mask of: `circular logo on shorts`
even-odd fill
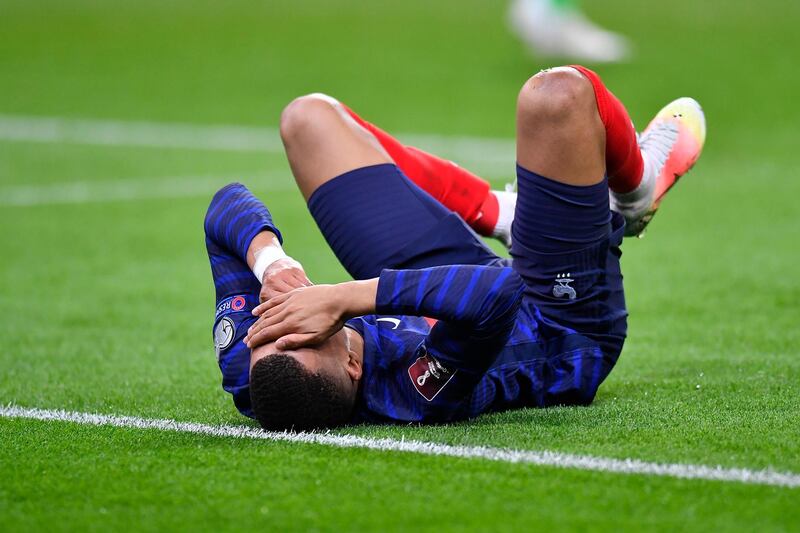
[[[230,346],[235,336],[235,325],[231,319],[227,317],[223,317],[217,324],[214,330],[214,341],[217,357],[223,349],[224,350]]]
[[[240,296],[237,296],[232,299],[231,304],[231,309],[234,311],[238,311],[242,310],[245,306],[246,302],[244,297]]]

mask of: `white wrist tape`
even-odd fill
[[[276,261],[288,257],[280,246],[267,246],[253,253],[255,259],[252,270],[259,282],[263,282],[263,276],[267,268]]]

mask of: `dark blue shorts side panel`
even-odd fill
[[[624,231],[624,219],[609,209],[607,184],[604,180],[596,185],[587,187],[570,186],[550,180],[518,167],[519,198],[514,220],[512,253],[514,267],[526,283],[526,298],[537,307],[544,319],[584,335],[597,343],[613,364],[622,349],[627,327],[627,314],[620,266],[621,244]]]

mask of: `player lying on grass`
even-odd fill
[[[281,117],[281,133],[294,176],[311,213],[335,254],[356,281],[330,285],[312,285],[299,263],[282,253],[282,236],[266,207],[241,185],[231,184],[214,195],[205,220],[206,239],[217,295],[214,335],[225,390],[231,393],[238,409],[270,429],[331,427],[354,422],[445,422],[513,408],[589,404],[620,354],[626,334],[626,312],[619,261],[622,236],[641,233],[671,185],[695,163],[705,140],[705,123],[699,104],[685,97],[664,107],[638,140],[625,108],[589,69],[564,67],[541,72],[524,83],[517,102],[517,194],[491,192],[486,182],[451,163],[403,145],[328,96],[314,95],[299,98],[288,106]],[[511,260],[500,259],[472,230],[510,242]]]

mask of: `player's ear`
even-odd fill
[[[357,357],[355,352],[351,350],[348,350],[348,360],[346,364],[346,370],[348,374],[353,381],[359,381],[362,375],[362,363],[359,357]]]

